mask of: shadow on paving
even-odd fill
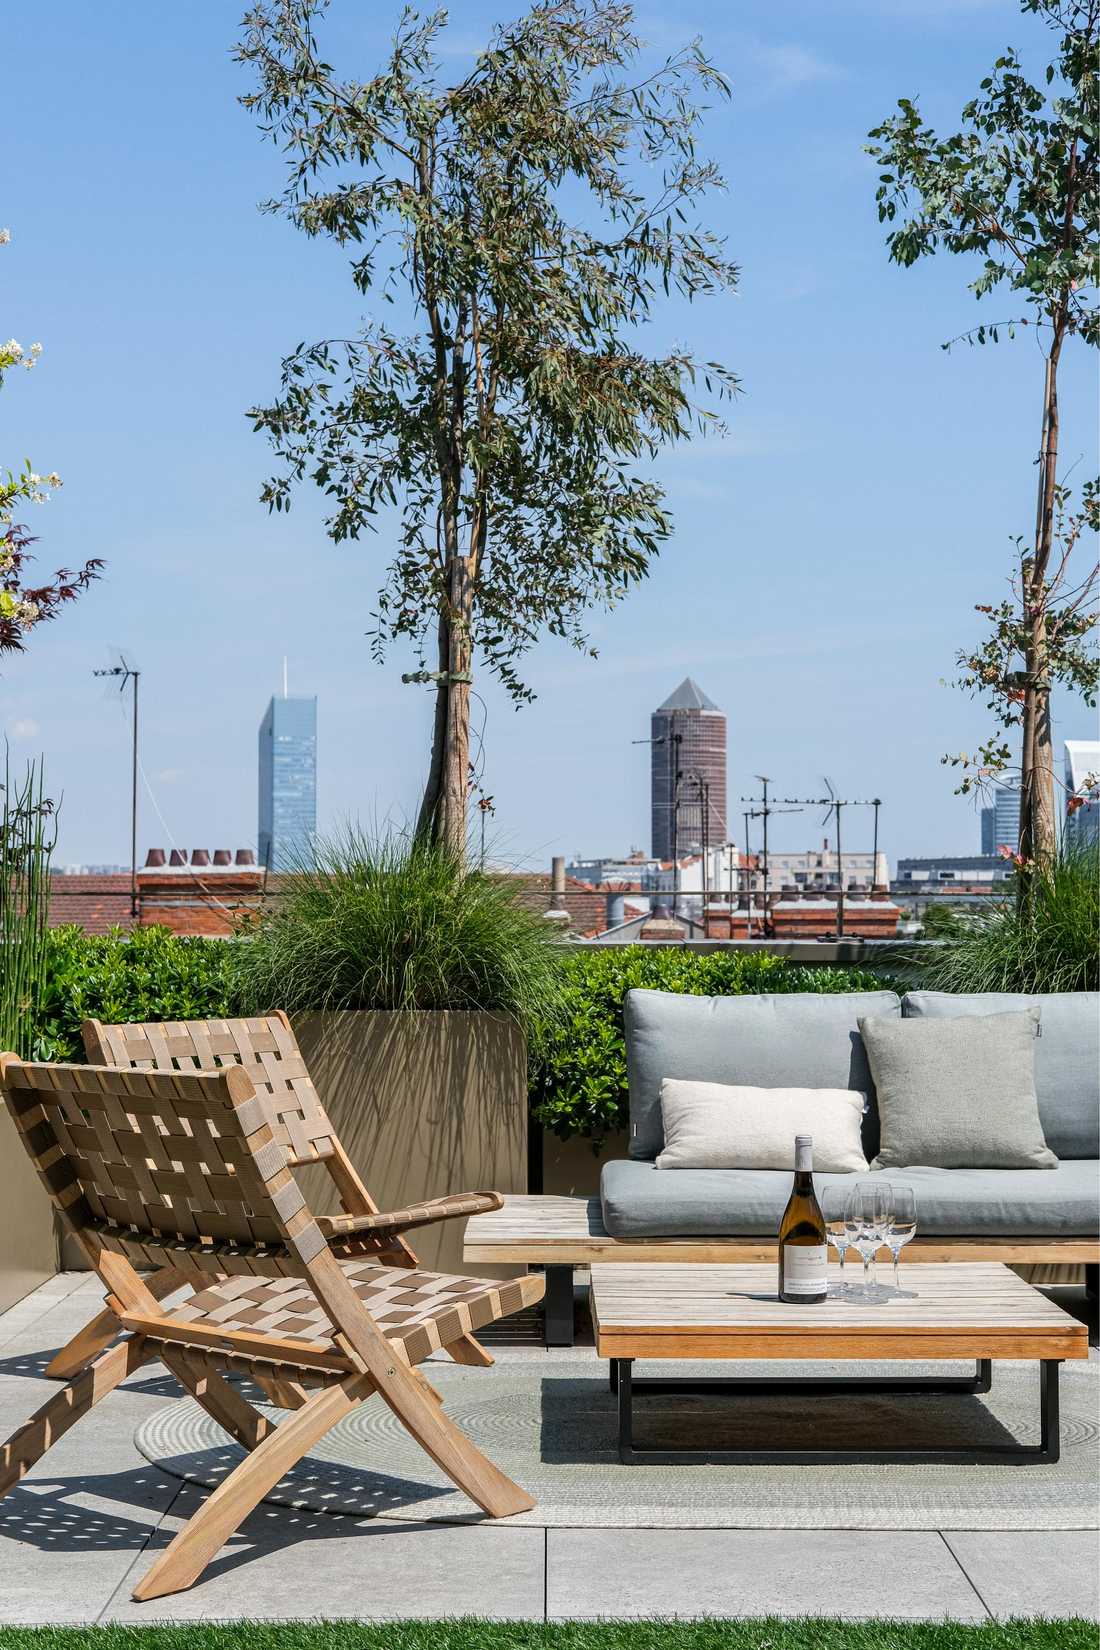
[[[1038,1391],[1034,1394],[1034,1414],[1021,1419],[1019,1433],[1009,1430],[987,1405],[996,1392],[996,1375],[992,1395],[947,1394],[727,1395],[634,1395],[634,1435],[639,1447],[704,1450],[828,1448],[839,1451],[962,1448],[1037,1443],[1039,1438]],[[617,1401],[604,1379],[546,1378],[541,1383],[540,1457],[548,1464],[602,1464],[617,1456]]]

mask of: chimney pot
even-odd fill
[[[164,866],[166,860],[165,851],[161,848],[152,848],[148,850],[145,864],[146,868],[158,868]]]
[[[190,863],[194,867],[207,867],[210,863],[210,858],[208,850],[200,848],[192,850]]]
[[[237,866],[245,866],[254,867],[256,863],[255,855],[252,849],[248,848],[243,848],[236,851],[235,862]]]
[[[169,863],[170,867],[181,867],[186,865],[186,857],[183,851],[173,847],[170,854]]]
[[[214,851],[212,863],[216,866],[229,866],[232,862],[232,856],[230,850],[222,848]]]

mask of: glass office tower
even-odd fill
[[[272,697],[259,729],[259,753],[258,860],[268,870],[284,870],[304,860],[311,860],[316,832],[316,697]]]

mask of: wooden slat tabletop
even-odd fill
[[[776,1254],[774,1237],[685,1237],[617,1239],[605,1232],[600,1197],[508,1194],[501,1209],[471,1218],[465,1230],[464,1257],[467,1262],[584,1265],[599,1261],[625,1264],[642,1261],[695,1263],[733,1261],[766,1262]],[[939,1240],[918,1238],[903,1251],[903,1265],[976,1261],[1080,1263],[1100,1259],[1100,1246],[1096,1239],[1026,1239],[957,1237]]]
[[[1087,1329],[1001,1264],[927,1264],[903,1274],[906,1297],[872,1303],[833,1298],[815,1305],[787,1305],[778,1300],[776,1265],[665,1265],[653,1263],[598,1265],[592,1267],[592,1309],[600,1355],[624,1357],[828,1358],[955,1357],[1087,1358]],[[830,1282],[839,1282],[839,1268],[830,1267]]]

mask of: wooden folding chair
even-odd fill
[[[166,1071],[214,1070],[241,1064],[256,1085],[275,1137],[293,1169],[320,1162],[331,1176],[343,1214],[316,1217],[335,1254],[348,1258],[373,1255],[386,1264],[417,1267],[417,1257],[403,1234],[415,1228],[500,1208],[503,1200],[496,1192],[457,1193],[382,1214],[341,1145],[314,1085],[285,1013],[267,1016],[219,1020],[109,1024],[91,1018],[82,1026],[86,1053],[92,1064]],[[118,1336],[117,1316],[107,1307],[54,1356],[45,1374],[67,1380],[91,1363]],[[156,1269],[145,1281],[146,1289],[159,1300],[178,1290],[187,1280],[165,1263],[156,1243],[149,1243],[143,1261]],[[446,1349],[458,1363],[488,1367],[494,1359],[472,1336],[462,1336]]]
[[[81,1371],[0,1448],[0,1496],[21,1479],[62,1434],[140,1365],[160,1358],[202,1407],[248,1450],[245,1460],[215,1489],[133,1590],[134,1599],[147,1600],[189,1587],[252,1509],[337,1421],[376,1392],[439,1467],[492,1518],[529,1510],[534,1503],[445,1416],[439,1396],[416,1367],[426,1356],[541,1298],[542,1279],[532,1275],[505,1282],[449,1276],[334,1254],[324,1230],[306,1206],[272,1122],[270,1102],[240,1065],[212,1072],[142,1072],[127,1068],[28,1063],[0,1054],[0,1093],[58,1213],[105,1284],[118,1340]],[[197,1291],[179,1306],[162,1306],[135,1269],[152,1251]],[[291,1415],[275,1427],[224,1379],[223,1371],[248,1373]]]

